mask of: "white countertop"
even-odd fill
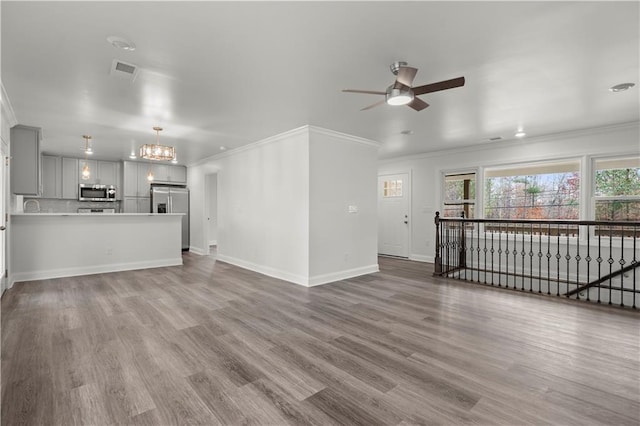
[[[182,216],[186,213],[53,213],[43,212],[41,213],[12,213],[11,216],[35,216],[33,217],[42,216],[97,216],[95,217],[106,216],[112,217],[115,216]]]

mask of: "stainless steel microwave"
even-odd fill
[[[116,201],[116,187],[112,185],[79,184],[78,197],[78,201],[104,201],[111,202]]]

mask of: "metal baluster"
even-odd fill
[[[534,257],[533,248],[533,237],[534,233],[533,228],[533,224],[530,224],[530,250],[529,254],[530,258],[530,284],[529,291],[532,292],[533,272],[533,255]]]
[[[441,243],[440,234],[440,218],[439,216],[440,214],[438,210],[435,215],[434,221],[436,229],[435,236],[435,248],[434,271],[434,275],[442,275],[442,260],[440,254],[440,241]]]
[[[498,253],[498,267],[499,265],[498,272],[498,286],[501,287],[501,274],[502,268],[501,270],[502,258],[502,243],[501,238],[502,232],[501,225],[499,222],[498,227],[498,233],[499,239],[498,246],[499,244]]]
[[[580,253],[580,226],[578,226],[577,231],[576,249],[577,251],[575,258],[576,262],[576,288],[577,290],[580,286],[580,279],[579,275],[580,261],[581,260]],[[581,295],[577,291],[576,295],[576,299],[579,300]],[[567,289],[569,285],[570,284],[567,284]]]
[[[476,248],[477,254],[477,261],[478,265],[477,270],[477,282],[480,282],[480,250],[481,252],[480,243],[480,223],[476,223],[475,225],[477,229],[477,250]],[[486,284],[486,280],[485,278],[485,282]]]
[[[637,234],[637,230],[638,230],[636,226],[634,226],[633,241],[633,250],[634,256],[632,262],[634,265],[637,264],[636,254],[637,252],[636,244],[638,236]],[[639,268],[633,268],[633,309],[636,309],[636,270]]]
[[[557,271],[556,276],[557,280],[556,282],[557,292],[556,296],[560,296],[560,289],[559,291],[560,283],[560,258],[561,260],[560,247],[561,244],[560,239],[560,233],[561,235],[560,229],[561,229],[559,225],[556,229],[557,235],[557,252],[555,258],[556,256],[557,263],[556,268],[557,266]]]
[[[550,295],[550,288],[551,284],[550,277],[550,260],[552,256],[550,250],[551,227],[551,224],[548,224],[547,235],[547,255],[546,253],[547,261],[547,294]]]
[[[586,268],[587,266],[587,273],[586,282],[590,282],[590,263],[592,259],[590,255],[590,238],[591,230],[590,226],[587,226],[587,256],[585,259],[587,263]],[[586,300],[590,302],[590,288],[585,291],[587,292],[587,296]]]
[[[491,285],[494,286],[494,254],[495,250],[494,245],[494,239],[495,229],[491,234],[491,247],[490,251],[491,255]]]
[[[543,255],[542,250],[542,225],[538,224],[538,258],[539,262],[538,277],[538,293],[541,293],[541,289],[542,269],[542,259]]]
[[[505,288],[509,288],[509,258],[510,254],[509,247],[509,223],[507,223],[506,233],[505,235],[506,239],[505,254],[505,278],[506,282],[505,284]]]
[[[526,255],[525,248],[525,235],[524,224],[522,224],[521,232],[522,234],[521,244],[522,246],[521,250],[522,264],[521,270],[522,274],[521,281],[521,290],[524,290],[525,272],[525,253]]]
[[[598,230],[598,257],[596,260],[598,263],[598,280],[601,279],[601,266],[603,260],[601,256],[601,242],[602,228],[601,226],[597,226]],[[599,283],[598,285],[598,289],[597,291],[598,297],[597,304],[601,303],[601,287]]]
[[[487,242],[486,225],[483,225],[483,229],[484,247],[483,251],[484,253],[484,284],[487,284],[487,253],[488,251],[487,246]],[[478,224],[478,229],[480,229],[479,225]]]
[[[473,260],[474,244],[473,240],[474,238],[473,231],[471,231],[470,236],[471,234],[471,239],[469,249],[470,259],[470,263],[469,265],[471,269],[470,272],[470,281],[472,282],[474,281],[473,274],[474,273],[473,268]],[[465,232],[465,239],[466,237],[466,224],[463,223],[463,232]],[[466,251],[465,253],[465,261],[466,259]],[[465,270],[466,272],[466,267]]]
[[[570,261],[571,257],[570,252],[570,233],[569,226],[568,224],[564,227],[566,227],[566,248],[567,252],[566,253],[565,258],[567,262],[566,281],[566,297],[569,297],[569,293],[570,271]]]
[[[612,225],[609,225],[609,260],[608,258],[609,268],[609,300],[608,304],[611,305],[612,303],[612,276],[611,278],[612,270],[612,266],[614,261],[612,257],[612,245],[613,229]]]
[[[621,233],[620,237],[621,241],[621,257],[618,263],[620,264],[620,268],[623,269],[626,262],[625,263],[624,256],[624,243],[625,237],[624,232],[624,228],[620,228]],[[624,273],[623,273],[621,274],[620,275],[620,292],[619,290],[621,300],[620,302],[620,306],[624,308]]]
[[[513,251],[511,252],[513,255],[513,288],[515,291],[518,287],[518,258],[516,257],[518,254],[518,230],[520,227],[516,222],[515,226],[516,228],[513,234]]]

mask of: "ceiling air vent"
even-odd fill
[[[138,73],[138,67],[135,65],[114,59],[112,63],[110,74],[112,76],[131,81],[132,82],[136,77]]]

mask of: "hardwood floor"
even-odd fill
[[[380,273],[308,289],[215,261],[215,256],[186,255],[182,267],[123,272],[16,284],[2,299],[2,425],[88,425],[269,424],[360,425],[459,424],[623,424],[640,424],[640,315],[634,311],[599,307],[431,278],[430,265],[380,257]]]

